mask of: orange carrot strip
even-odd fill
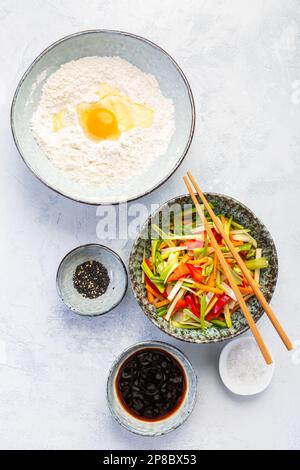
[[[187,254],[183,256],[179,264],[185,263],[190,260],[190,256]]]
[[[251,294],[253,293],[253,289],[250,287],[246,287],[238,286],[241,293],[246,294]]]
[[[156,303],[155,307],[156,305],[156,308],[159,308],[166,305],[170,303],[171,302],[167,299],[164,300],[157,303]]]
[[[244,284],[244,286],[248,287],[249,285],[248,281],[247,280],[243,274],[240,274],[240,278],[241,278]]]
[[[204,267],[209,266],[207,265],[211,264],[211,258],[207,257],[205,257],[198,260],[192,260],[186,261],[190,264],[197,265]]]
[[[163,296],[157,293],[150,285],[146,284],[145,287],[148,293],[151,293],[153,297],[158,299],[161,300],[165,300]]]
[[[214,264],[213,271],[209,279],[208,284],[210,286],[215,286],[216,279],[217,273],[218,259],[216,254],[215,253],[214,260]]]
[[[201,265],[200,260],[195,260],[189,259],[187,262],[187,264],[195,265],[199,266]]]
[[[154,301],[154,297],[152,293],[148,290],[147,289],[147,293],[148,301],[152,304]]]
[[[240,246],[244,244],[246,242],[241,241],[231,240],[232,244],[235,246]]]
[[[220,289],[206,285],[195,282],[194,281],[194,285],[200,290],[203,291],[212,292],[220,295],[224,293],[224,291]]]
[[[178,267],[175,269],[173,273],[169,276],[168,281],[169,282],[177,281],[178,280],[182,277],[186,277],[186,276],[190,275],[190,271],[186,263],[179,263]]]

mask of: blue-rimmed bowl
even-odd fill
[[[60,297],[67,307],[71,309],[75,313],[86,316],[97,316],[108,312],[117,306],[121,301],[125,295],[128,284],[128,275],[124,263],[117,253],[105,246],[97,244],[88,244],[77,247],[71,251],[64,257],[59,266],[56,279],[57,289]],[[75,288],[73,284],[73,276],[78,265],[90,260],[94,260],[103,264],[107,269],[110,281],[106,292],[95,299],[84,298]]]
[[[184,423],[193,410],[196,401],[197,393],[197,378],[193,368],[187,357],[177,348],[166,343],[158,341],[145,341],[134,345],[123,351],[114,362],[110,370],[107,383],[107,401],[111,413],[117,422],[128,430],[134,433],[146,436],[157,436],[165,434],[177,428]],[[182,367],[186,377],[187,386],[185,396],[183,401],[179,408],[171,415],[158,421],[146,421],[136,418],[127,412],[121,404],[116,391],[116,381],[120,368],[129,356],[145,348],[156,348],[164,351],[172,356],[179,362]]]
[[[195,118],[195,108],[191,90],[185,75],[175,61],[161,48],[147,39],[126,32],[103,30],[92,30],[77,33],[61,39],[50,46],[38,56],[22,77],[14,95],[11,112],[11,123],[14,139],[19,152],[26,164],[37,177],[50,188],[63,195],[77,201],[92,204],[113,204],[133,200],[143,196],[156,188],[169,178],[183,160],[190,146],[194,132]],[[128,61],[146,73],[154,74],[164,96],[173,100],[175,112],[175,123],[176,129],[172,137],[166,154],[161,157],[158,165],[156,160],[143,174],[131,177],[126,183],[115,185],[108,190],[107,188],[83,186],[66,176],[64,172],[54,166],[46,156],[36,142],[30,127],[31,118],[38,106],[43,86],[50,75],[58,69],[64,63],[88,56],[118,56]]]

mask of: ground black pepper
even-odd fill
[[[89,260],[77,266],[73,276],[73,282],[74,286],[78,292],[82,295],[87,298],[94,299],[105,293],[108,287],[110,281],[107,269],[100,262],[93,260]]]

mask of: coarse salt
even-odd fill
[[[246,336],[233,340],[224,347],[221,353],[219,363],[219,369],[221,378],[225,386],[231,391],[239,395],[253,395],[261,392],[267,388],[271,381],[274,371],[274,363],[267,365],[264,360],[260,350],[254,339]]]
[[[227,371],[229,378],[241,384],[248,384],[250,383],[254,385],[260,384],[268,374],[268,366],[266,365],[259,349],[254,342],[248,342],[236,344],[234,348],[229,352],[227,360]]]

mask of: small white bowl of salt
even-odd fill
[[[254,339],[250,337],[241,337],[230,342],[222,350],[219,361],[219,370],[221,378],[225,386],[232,392],[239,395],[255,395],[265,390],[271,382],[274,372],[274,363],[270,365],[266,364]]]

